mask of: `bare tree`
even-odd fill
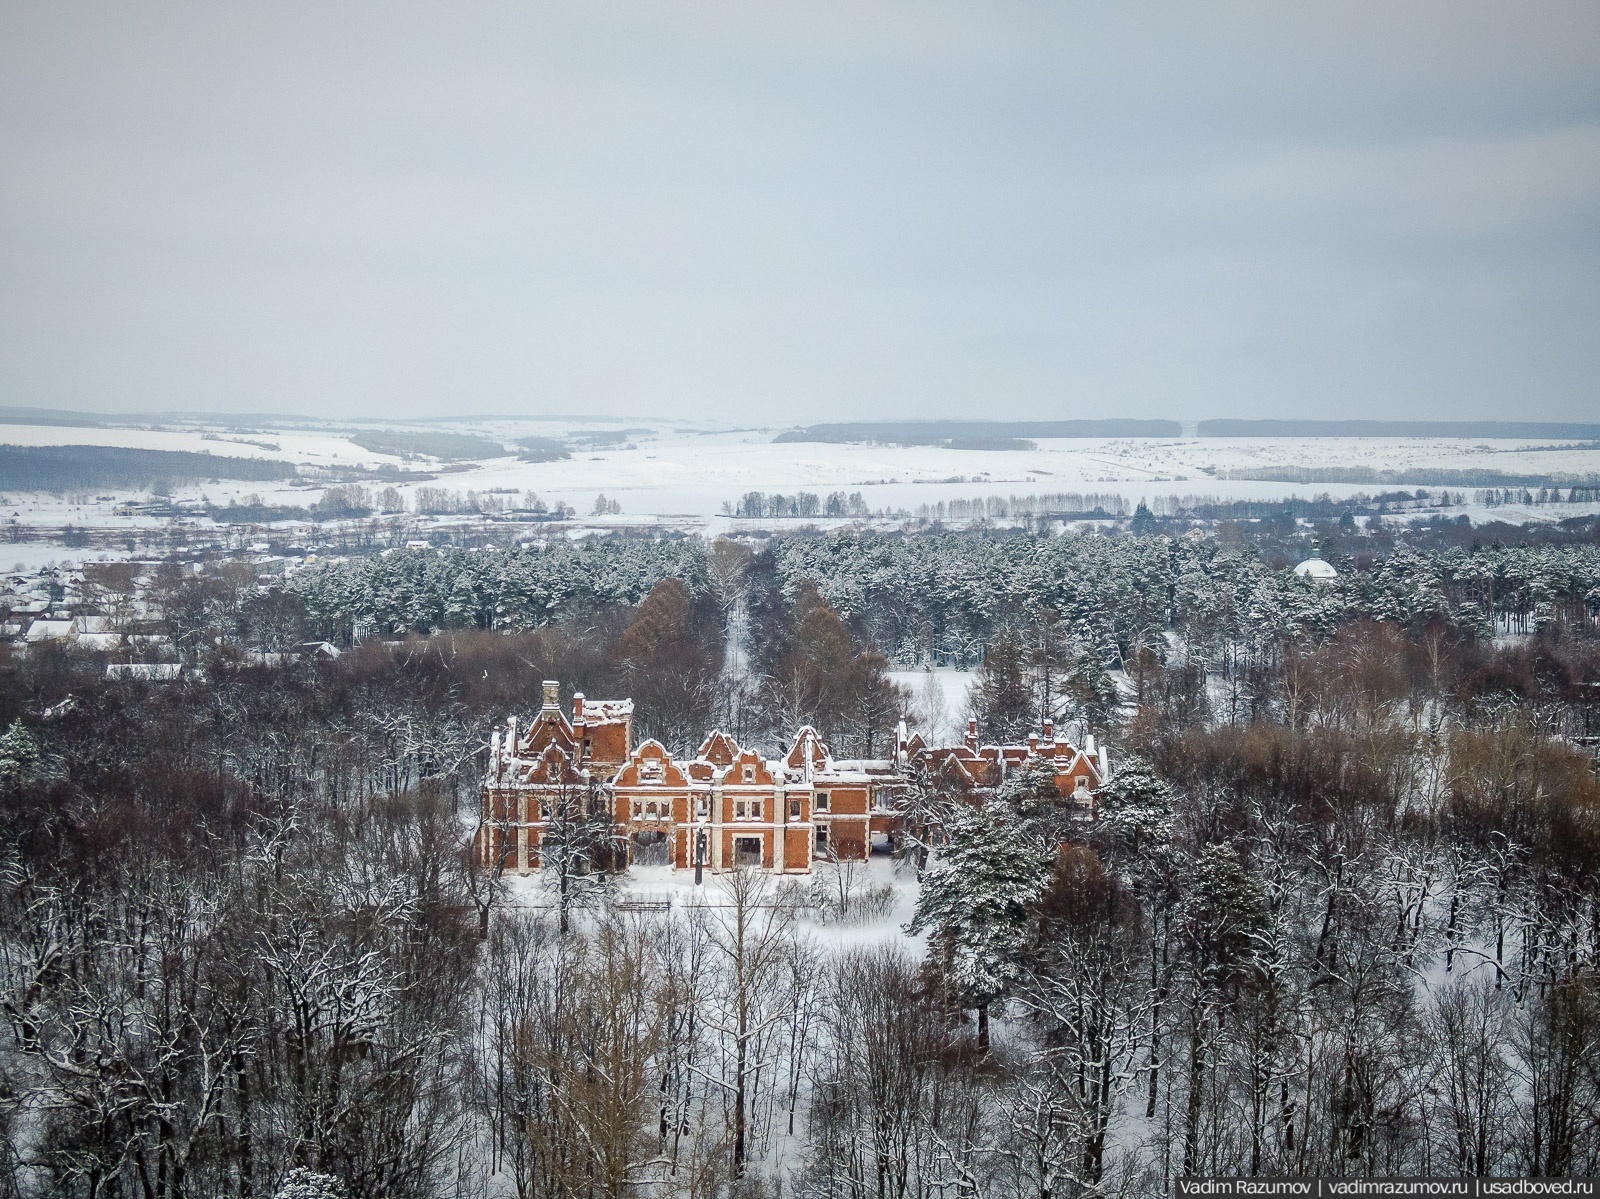
[[[564,784],[547,792],[542,800],[544,824],[538,847],[541,868],[554,887],[560,931],[563,936],[570,932],[572,911],[596,905],[605,891],[608,878],[625,862],[625,842],[615,821],[613,797],[610,787],[590,779],[584,784]]]
[[[792,958],[794,936],[794,898],[768,874],[747,866],[721,875],[711,901],[702,901],[693,911],[694,918],[704,924],[716,980],[704,1018],[705,1025],[719,1036],[725,1052],[719,1083],[729,1098],[732,1141],[731,1177],[741,1179],[749,1165],[751,1104],[763,1073],[770,1073],[771,1063],[762,1056],[770,1030],[788,1018],[791,1010],[781,1002],[780,978],[785,961]]]

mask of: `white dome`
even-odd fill
[[[1315,580],[1330,580],[1337,577],[1337,572],[1333,566],[1319,557],[1314,557],[1303,561],[1294,567],[1294,574]]]

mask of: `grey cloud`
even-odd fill
[[[1217,223],[1265,222],[1280,227],[1302,226],[1331,233],[1359,229],[1371,235],[1423,240],[1571,236],[1591,231],[1600,201],[1600,121],[1562,127],[1480,136],[1450,136],[1382,143],[1288,146],[1212,166],[1169,180],[1158,201],[1167,214],[1201,214]]]
[[[666,412],[719,419],[980,414],[1270,415],[1299,404],[1336,415],[1585,416],[1600,355],[1600,10],[1590,3],[1215,4],[590,2],[584,4],[136,6],[11,3],[0,14],[0,392],[8,403],[421,414],[446,410]]]

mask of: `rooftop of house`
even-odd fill
[[[768,758],[721,730],[711,731],[690,758],[677,758],[655,739],[632,745],[632,700],[588,700],[580,693],[573,695],[571,718],[561,707],[557,681],[543,683],[543,704],[524,730],[513,717],[491,737],[490,786],[549,785],[579,777],[628,786],[768,785],[780,777],[789,785],[869,785],[895,779],[903,769],[920,761],[940,771],[953,770],[971,787],[996,786],[1011,771],[1036,758],[1053,761],[1059,780],[1072,780],[1072,786],[1098,787],[1110,772],[1106,749],[1087,736],[1083,748],[1059,737],[1049,719],[1022,744],[981,744],[976,720],[970,722],[962,744],[932,748],[902,721],[897,730],[892,758],[836,759],[815,728],[803,726],[777,758]]]

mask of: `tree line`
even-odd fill
[[[1257,533],[1235,525],[1216,537],[923,533],[902,536],[852,532],[772,537],[750,557],[751,589],[792,594],[802,580],[810,580],[863,640],[898,662],[974,663],[997,630],[1045,608],[1091,625],[1106,654],[1123,654],[1164,629],[1200,617],[1204,605],[1224,602],[1272,637],[1323,634],[1356,618],[1407,621],[1433,616],[1487,635],[1497,627],[1526,633],[1542,623],[1592,619],[1600,605],[1600,553],[1591,537],[1559,544],[1429,544],[1402,531],[1363,534],[1331,524],[1320,529],[1322,550],[1341,571],[1330,586],[1299,579],[1286,569],[1313,544],[1291,519],[1286,530],[1268,523]],[[526,629],[609,603],[637,603],[661,577],[675,577],[697,595],[709,588],[709,547],[695,539],[614,539],[473,551],[411,551],[330,564],[301,572],[287,585],[320,633],[344,644],[358,634],[394,635],[462,627]]]

